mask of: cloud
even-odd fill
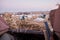
[[[16,11],[23,10],[21,11],[29,10],[27,11],[34,9],[34,10],[38,10],[43,9],[44,10],[45,9],[49,10],[47,9],[52,9],[56,8],[56,4],[55,0],[0,0],[0,11],[2,7],[2,11],[6,10],[5,11],[7,10],[8,11],[18,10]]]

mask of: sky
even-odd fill
[[[60,3],[60,0],[0,0],[0,12],[23,12],[28,11],[26,12],[31,11],[47,11],[57,8],[56,4],[59,3]]]

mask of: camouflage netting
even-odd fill
[[[7,13],[6,12],[3,16],[7,23],[10,27],[12,29],[19,29],[32,30],[38,30],[39,31],[45,29],[45,26],[43,22],[34,22],[33,20],[31,21],[25,20],[21,20],[20,21],[19,16],[14,15]]]

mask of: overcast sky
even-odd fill
[[[57,8],[56,4],[59,3],[60,3],[60,0],[0,0],[0,12],[12,12],[25,11],[46,11],[51,10]]]

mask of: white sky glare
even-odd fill
[[[46,11],[56,8],[56,4],[57,2],[60,3],[60,0],[56,1],[58,0],[0,0],[0,12],[7,12],[7,11],[11,12],[24,11]]]

